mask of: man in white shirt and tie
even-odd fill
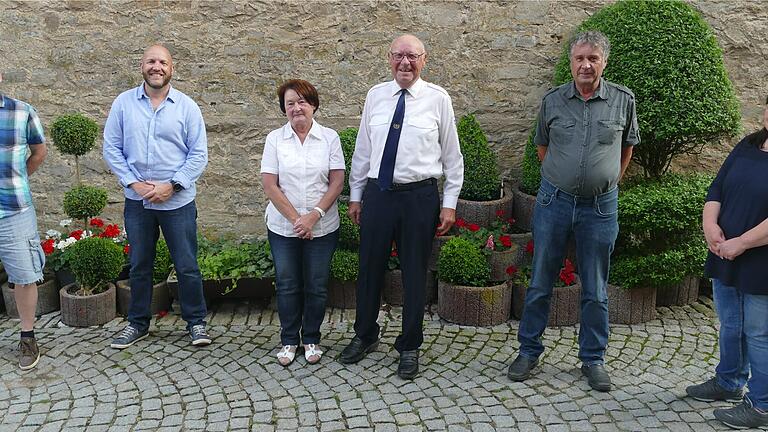
[[[424,313],[427,267],[434,235],[448,232],[455,220],[455,208],[463,181],[463,157],[460,150],[454,113],[450,97],[442,87],[420,80],[420,73],[426,63],[427,54],[423,43],[413,35],[402,35],[393,41],[387,56],[394,80],[374,86],[367,94],[351,166],[349,215],[361,228],[360,266],[356,292],[355,336],[338,358],[344,364],[355,363],[377,348],[379,336],[378,315],[384,274],[393,240],[397,245],[403,277],[403,329],[394,344],[401,356],[397,374],[404,379],[413,379],[418,372],[419,348],[423,341],[422,321]],[[438,190],[438,181],[444,174],[442,209]]]

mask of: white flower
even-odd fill
[[[64,227],[68,226],[72,223],[72,219],[64,219],[59,222],[60,226]]]
[[[60,241],[56,246],[58,249],[62,249],[62,250],[69,246],[73,244],[77,241],[77,239],[73,237],[69,237],[65,239]]]
[[[46,231],[46,238],[50,239],[51,238],[56,239],[60,239],[62,234],[58,231],[54,229],[48,229],[50,230]]]

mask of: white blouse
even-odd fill
[[[336,131],[322,126],[315,119],[303,145],[289,123],[269,133],[266,139],[261,162],[261,172],[278,175],[278,184],[281,190],[300,215],[308,214],[317,205],[329,188],[329,170],[345,170],[345,163],[339,137]],[[293,228],[293,224],[280,213],[271,201],[265,212],[265,219],[268,230],[285,237],[298,237]],[[313,228],[314,237],[323,236],[337,230],[340,224],[337,204],[335,201],[323,217],[319,219]]]

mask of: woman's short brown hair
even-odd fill
[[[277,93],[279,98],[280,109],[284,113],[286,113],[285,104],[285,93],[289,90],[293,90],[314,108],[313,112],[316,112],[320,105],[319,96],[316,88],[310,83],[304,80],[296,79],[290,79],[282,84],[278,89]]]

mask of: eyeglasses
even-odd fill
[[[407,58],[409,62],[414,62],[418,60],[422,56],[426,53],[417,54],[411,53],[399,53],[389,52],[390,58],[399,63],[405,58]]]

